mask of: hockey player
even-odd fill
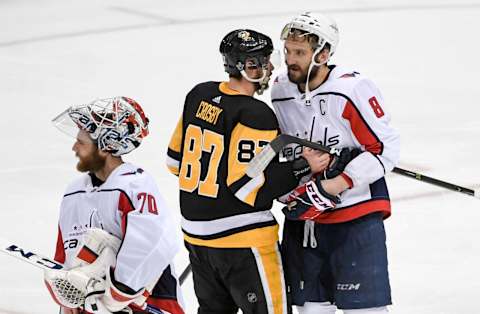
[[[285,25],[281,33],[288,71],[276,78],[272,88],[272,101],[282,133],[299,136],[332,147],[342,149],[340,158],[335,158],[323,173],[303,178],[306,182],[286,197],[287,206],[284,210],[286,217],[282,247],[284,253],[286,278],[295,304],[301,314],[335,313],[336,307],[345,313],[386,313],[391,300],[387,263],[387,255],[383,220],[390,216],[390,202],[384,175],[393,169],[399,158],[399,136],[389,125],[390,117],[386,111],[385,102],[379,90],[371,80],[354,70],[327,63],[337,48],[339,38],[337,25],[332,19],[321,14],[308,12],[295,18]],[[289,158],[301,160],[301,149],[289,148]],[[302,154],[307,159],[322,153],[309,150]]]
[[[258,313],[287,313],[282,265],[278,247],[278,225],[270,210],[273,199],[293,189],[299,182],[293,171],[301,172],[303,168],[294,168],[293,164],[274,162],[258,177],[250,178],[246,173],[247,166],[258,151],[278,135],[278,125],[273,111],[263,102],[252,97],[255,92],[260,93],[267,88],[273,66],[269,60],[273,47],[271,39],[263,34],[249,29],[240,29],[228,33],[220,43],[220,52],[223,57],[225,70],[229,75],[228,82],[207,82],[197,85],[187,94],[182,114],[169,144],[167,164],[172,173],[179,176],[182,227],[192,267],[195,292],[199,303],[198,314],[220,314],[237,313],[239,307],[245,314]],[[313,167],[322,162],[319,158],[311,161]]]
[[[52,121],[63,132],[75,132],[76,140],[72,148],[78,160],[77,169],[84,174],[67,187],[60,207],[59,228],[55,260],[63,264],[67,270],[65,278],[72,281],[73,286],[90,294],[79,308],[66,308],[61,295],[57,294],[58,289],[64,289],[65,285],[58,287],[51,278],[56,272],[47,272],[45,278],[46,283],[54,298],[62,306],[63,314],[90,313],[101,314],[122,311],[133,313],[163,313],[180,314],[184,313],[178,301],[178,286],[171,264],[174,256],[180,247],[180,233],[172,222],[172,214],[160,194],[153,178],[140,167],[122,160],[122,156],[137,148],[148,133],[148,120],[139,104],[133,100],[125,97],[96,100],[84,105],[72,106]],[[79,286],[77,278],[86,275],[89,286]],[[103,283],[95,286],[97,279]]]

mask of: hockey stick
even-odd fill
[[[58,270],[63,269],[63,265],[51,259],[39,254],[30,251],[25,249],[6,239],[0,238],[0,251],[23,261],[30,264],[42,269],[47,269]]]
[[[313,142],[293,136],[285,134],[281,134],[273,140],[258,154],[251,160],[247,168],[247,175],[252,178],[256,177],[262,173],[274,157],[286,146],[290,144],[297,144],[308,147],[337,156],[341,153],[339,149],[327,147],[321,144]],[[454,184],[433,178],[425,175],[401,168],[395,167],[392,172],[423,182],[468,195],[478,198],[480,198],[480,189],[475,190],[467,188]]]
[[[179,278],[179,281],[180,285],[184,285],[183,284],[192,271],[192,267],[190,263],[189,263],[183,271]]]

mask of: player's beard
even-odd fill
[[[292,65],[288,66],[288,77],[291,82],[297,84],[306,84],[309,66],[308,65],[305,69],[301,69],[301,67],[297,65]],[[312,80],[317,74],[319,70],[319,66],[313,66],[313,67],[310,74],[310,80]],[[291,72],[292,68],[296,72]]]
[[[105,166],[106,161],[106,157],[104,157],[100,156],[98,148],[94,147],[91,153],[89,154],[85,157],[78,156],[79,160],[76,167],[78,171],[83,172],[93,172],[97,171],[101,169]]]

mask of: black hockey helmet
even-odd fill
[[[271,38],[266,35],[250,29],[238,29],[229,33],[222,39],[219,50],[223,57],[225,70],[228,73],[235,76],[239,76],[244,69],[248,59],[250,65],[264,68],[268,67],[269,57],[273,50],[273,44]]]

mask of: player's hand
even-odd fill
[[[79,314],[81,313],[79,309],[73,309],[62,307],[63,312],[61,313],[66,314]]]
[[[319,216],[325,212],[331,211],[335,209],[337,204],[340,203],[340,199],[336,196],[330,194],[325,191],[322,185],[322,181],[311,180],[306,183],[298,187],[293,191],[290,194],[287,199],[287,206],[282,209],[287,219],[294,220],[314,220]]]
[[[306,147],[304,147],[302,155],[302,157],[306,159],[310,167],[312,173],[318,173],[324,171],[329,166],[331,159],[330,155],[329,154]]]

